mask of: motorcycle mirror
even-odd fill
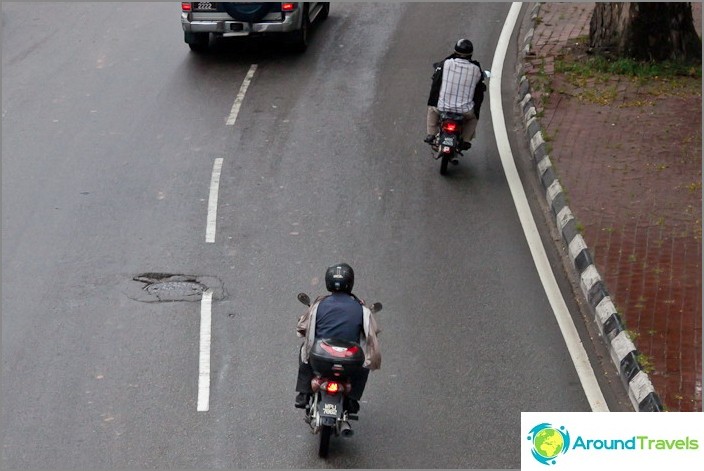
[[[373,313],[376,313],[382,310],[382,305],[380,302],[377,302],[373,303],[370,309]]]
[[[308,306],[310,306],[310,297],[305,293],[300,293],[297,295],[297,299],[302,303]]]
[[[487,79],[490,78],[491,78],[491,74],[490,70],[486,70],[485,69],[484,74]]]

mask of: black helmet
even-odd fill
[[[327,269],[325,276],[326,289],[331,292],[343,291],[341,292],[351,293],[354,282],[354,272],[351,266],[345,263],[341,263],[332,266]]]
[[[455,45],[454,49],[456,53],[464,55],[471,55],[473,52],[473,45],[471,41],[467,39],[459,39]]]

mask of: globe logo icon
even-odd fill
[[[557,428],[548,423],[542,423],[532,428],[527,439],[532,441],[532,456],[539,462],[546,465],[552,465],[556,464],[556,458],[561,454],[566,453],[569,448],[570,441],[570,437],[564,426]]]

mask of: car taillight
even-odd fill
[[[282,11],[286,12],[295,10],[297,7],[297,3],[293,2],[285,2],[287,3],[282,3],[281,10],[282,8]]]
[[[442,127],[443,131],[448,132],[455,132],[457,129],[457,123],[453,121],[447,121],[443,122]]]
[[[182,7],[182,11],[188,12],[192,10],[192,7],[190,2],[183,2],[181,3]]]

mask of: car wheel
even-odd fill
[[[318,17],[320,21],[323,21],[328,18],[330,9],[330,2],[325,2],[322,7]]]
[[[210,37],[209,33],[202,33],[184,32],[184,38],[185,42],[189,45],[190,49],[195,52],[203,52],[208,49]]]
[[[308,14],[308,10],[304,10],[300,29],[291,33],[290,45],[294,51],[299,52],[303,52],[307,49],[308,45],[308,38],[310,27],[310,23]]]

